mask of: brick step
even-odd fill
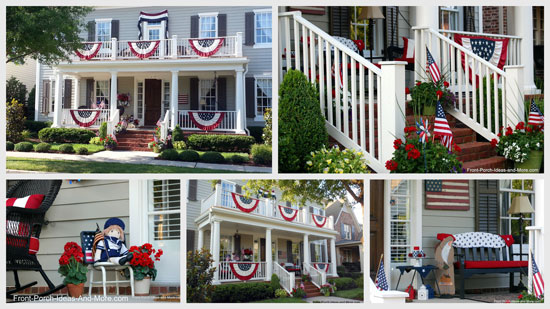
[[[487,158],[495,156],[496,154],[493,148],[490,143],[482,142],[471,142],[469,143],[461,144],[457,145],[461,148],[461,152],[457,156],[460,161],[465,162],[473,161]]]
[[[479,160],[466,162],[463,164],[463,168],[468,172],[473,173],[479,173],[484,171],[475,169],[479,169],[496,169],[494,168],[502,169],[506,168],[506,160],[504,157],[496,156],[491,157]]]
[[[117,141],[120,143],[124,143],[141,144],[145,144],[149,143],[152,139],[135,139],[121,138],[117,138]]]
[[[117,150],[124,151],[146,151],[148,152],[153,151],[147,147],[140,147],[134,146],[136,147],[122,146],[116,146],[118,147],[114,150],[117,151]]]
[[[322,296],[324,295],[319,292],[314,292],[316,293],[306,293],[306,298],[315,297]]]

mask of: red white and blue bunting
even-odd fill
[[[157,13],[150,13],[140,12],[140,14],[138,22],[138,37],[140,40],[143,39],[142,27],[142,23],[145,22],[151,23],[154,22],[159,22],[159,23],[163,21],[165,22],[165,39],[169,38],[168,31],[168,10],[164,10],[164,11]]]
[[[279,210],[282,217],[287,221],[293,221],[296,217],[298,213],[298,209],[294,209],[292,208],[279,205]]]
[[[326,273],[329,267],[329,263],[313,263],[314,268],[318,270],[322,271]]]
[[[74,52],[82,59],[85,60],[89,60],[95,57],[100,50],[102,45],[102,42],[93,42],[91,43],[83,43],[83,47],[82,49],[78,49]]]
[[[189,43],[194,52],[198,55],[202,57],[209,57],[217,53],[222,46],[224,42],[224,38],[202,38],[200,39],[189,39]]]
[[[225,112],[189,112],[191,121],[200,129],[206,131],[213,130],[218,127],[224,118]]]
[[[248,198],[242,195],[232,192],[231,191],[232,198],[237,208],[244,212],[249,213],[255,210],[259,203],[259,199]]]
[[[251,279],[255,274],[258,269],[259,263],[249,262],[229,262],[230,268],[233,274],[239,279],[243,281],[246,281]]]
[[[88,110],[75,110],[71,109],[69,112],[74,122],[80,126],[81,127],[89,127],[93,125],[101,114],[101,110],[92,111]]]
[[[157,49],[159,46],[160,41],[158,40],[154,40],[156,41],[129,41],[128,44],[130,48],[130,49],[135,56],[141,59],[144,59],[149,57],[154,54]]]
[[[319,215],[313,214],[312,215],[313,221],[317,227],[323,227],[325,224],[327,220],[327,217]]]

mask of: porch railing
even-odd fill
[[[175,35],[171,38],[165,39],[161,39],[158,47],[147,59],[169,59],[192,58],[202,58],[193,49],[189,43],[190,38],[179,38]],[[140,58],[133,53],[128,43],[131,42],[139,42],[138,40],[118,40],[114,38],[110,41],[101,42],[101,47],[99,51],[90,61],[107,60],[140,60]],[[238,32],[235,36],[228,36],[222,37],[224,40],[219,50],[209,58],[230,57],[242,57],[242,33]],[[72,61],[87,61],[80,59],[76,54],[72,56]],[[98,42],[83,42],[86,43],[100,43]],[[142,39],[141,42],[148,42]]]
[[[436,30],[425,27],[412,27],[415,34],[415,79],[424,81],[430,73],[425,73],[426,55],[426,47],[428,47],[442,73],[443,78],[449,82],[449,87],[456,97],[454,107],[446,109],[450,114],[484,137],[489,140],[496,138],[501,126],[515,126],[519,121],[523,121],[524,113],[521,78],[522,70],[521,66],[507,66],[502,70],[480,57]]]
[[[218,268],[217,267],[219,282],[237,281],[242,281],[234,275],[230,267],[229,262],[220,262]],[[256,272],[250,280],[266,280],[266,262],[259,262],[258,268]],[[233,263],[238,263],[237,261]]]
[[[80,112],[96,112],[99,110],[95,109],[63,109],[62,114],[62,125],[65,126],[74,126],[79,127],[79,126],[74,120],[71,115],[71,111]],[[95,122],[91,127],[98,127],[104,122],[108,122],[110,118],[110,110],[108,109],[102,109],[100,110],[100,114]]]
[[[290,69],[298,70],[305,74],[308,80],[318,86],[321,111],[324,116],[329,134],[345,147],[362,151],[370,167],[377,172],[387,172],[383,163],[392,156],[393,150],[392,142],[396,136],[402,136],[404,122],[401,118],[405,108],[405,86],[404,63],[394,62],[382,62],[379,68],[301,16],[300,12],[279,13],[279,58],[280,82]]]
[[[170,123],[170,110],[166,110],[165,116],[163,120],[160,124],[160,139],[164,141],[165,141],[168,134],[168,130]]]
[[[289,272],[283,267],[276,262],[274,262],[273,265],[273,273],[277,275],[280,281],[281,286],[288,292],[286,293],[291,293],[293,288],[295,287],[295,273],[293,272]]]
[[[219,125],[211,131],[237,131],[237,111],[224,111],[224,117]],[[177,122],[181,129],[188,130],[195,130],[200,131],[200,130],[191,119],[190,112],[207,112],[209,111],[193,110],[178,110]]]
[[[313,284],[318,288],[319,288],[326,283],[326,273],[318,270],[308,263],[303,263],[304,267],[306,273],[310,275]]]
[[[110,118],[108,122],[107,123],[107,134],[110,135],[114,135],[115,133],[115,128],[118,123],[120,120],[120,110],[118,109],[116,109],[114,113],[112,113]]]

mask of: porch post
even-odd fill
[[[328,240],[326,239],[324,239],[324,255],[326,260],[322,261],[323,262],[328,262]]]
[[[310,263],[309,240],[309,236],[308,234],[304,234],[303,239],[304,261],[302,262],[304,263]]]
[[[336,243],[336,238],[334,237],[332,237],[330,241],[331,245],[331,272],[333,276],[337,276],[337,267],[336,250],[335,241]]]
[[[358,246],[359,250],[359,255],[361,271],[362,273],[364,270],[364,262],[363,258],[364,258],[363,246],[362,244]]]
[[[272,262],[273,264],[272,257],[272,237],[271,233],[272,229],[270,228],[266,228],[266,236],[265,234],[266,242],[266,280],[271,280],[272,273],[273,267]]]
[[[62,91],[63,75],[59,70],[56,74],[54,101],[55,99],[54,106],[54,114],[53,127],[61,127],[62,117],[63,113],[62,98]]]
[[[235,70],[236,74],[235,86],[236,90],[235,99],[236,103],[237,113],[236,133],[245,133],[246,123],[246,107],[244,97],[244,85],[243,76],[244,68],[239,68]]]
[[[177,123],[178,105],[178,75],[179,71],[177,70],[173,70],[172,72],[171,70],[172,76],[171,85],[170,106],[170,127],[173,131],[174,130]]]
[[[218,220],[214,220],[213,225],[213,235],[214,240],[213,247],[213,255],[214,265],[216,268],[216,272],[214,273],[214,277],[213,279],[215,282],[219,280],[219,272],[218,272],[220,260],[220,221]]]
[[[524,6],[513,6],[513,20],[512,25],[514,33],[513,34],[522,38],[521,42],[520,53],[521,65],[524,65],[524,72],[523,81],[524,87],[523,89],[526,94],[531,94],[539,92],[534,82],[534,64],[533,41],[533,22],[532,7]]]
[[[203,248],[204,242],[204,229],[199,229],[198,232],[198,237],[197,250],[201,250]]]
[[[111,77],[110,94],[110,98],[109,102],[110,114],[112,118],[117,108],[117,77],[118,73],[115,71],[111,71]]]
[[[75,90],[75,95],[74,104],[72,108],[78,108],[80,105],[79,100],[80,102],[80,86],[81,78],[79,77],[77,77],[75,81],[74,92]]]
[[[507,99],[507,105],[508,111],[505,126],[509,125],[513,127],[522,120],[523,122],[525,118],[524,93],[524,81],[527,79],[524,73],[525,66],[521,65],[517,65],[513,66],[505,66],[504,70],[508,76],[504,85]]]

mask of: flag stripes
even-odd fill
[[[469,180],[425,180],[426,193],[426,209],[448,209],[452,207],[457,210],[465,209],[469,209],[470,200],[469,191]]]

